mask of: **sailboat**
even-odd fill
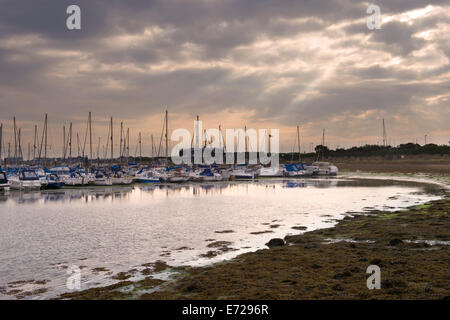
[[[259,177],[263,178],[276,177],[283,177],[284,175],[284,169],[279,167],[263,167],[259,169]]]
[[[312,169],[314,173],[314,175],[326,175],[324,176],[331,175],[337,175],[338,171],[337,167],[329,163],[330,162],[319,161],[319,154],[317,160],[317,161],[313,163],[312,164]],[[322,149],[320,153],[320,158],[322,161],[323,155],[323,149],[325,145],[325,129],[323,129],[322,144]]]
[[[34,170],[25,169],[20,171],[19,171],[17,175],[10,179],[10,183],[11,189],[22,190],[39,190],[41,187],[41,183],[39,177]]]
[[[50,173],[45,175],[45,183],[42,185],[43,189],[58,189],[62,188],[65,184],[61,178],[55,173]]]
[[[312,166],[314,171],[314,175],[323,175],[327,176],[330,175],[334,176],[337,175],[338,171],[338,168],[328,162],[319,161],[315,161],[317,162],[312,163]]]
[[[211,171],[211,170],[212,169],[208,168],[199,173],[199,174],[201,181],[220,181],[222,180],[222,176],[219,173]]]
[[[112,184],[115,185],[129,185],[133,183],[133,179],[132,178],[125,175],[124,172],[120,171],[116,171],[113,175],[111,179],[112,179]]]
[[[79,172],[75,171],[73,172],[72,172],[67,176],[63,176],[63,180],[64,180],[66,186],[82,186],[87,185],[87,181],[85,179]]]
[[[237,181],[244,180],[252,180],[256,178],[258,176],[256,171],[248,169],[246,164],[244,165],[237,165],[237,167],[232,170],[230,174],[230,178]]]
[[[94,176],[93,180],[89,182],[91,184],[97,186],[110,186],[112,185],[112,181],[110,177],[105,173],[101,171],[97,171]]]
[[[140,176],[139,181],[141,183],[158,183],[160,182],[160,178],[156,175],[154,173],[152,170],[147,170]]]
[[[5,172],[0,172],[0,192],[9,191],[10,187],[10,185],[8,181],[7,176]]]

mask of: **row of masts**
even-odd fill
[[[39,142],[38,126],[34,125],[34,133],[33,146],[28,142],[28,160],[37,160],[45,165],[47,160],[48,146],[48,115],[45,113],[44,123],[41,137]],[[165,112],[161,135],[158,148],[154,143],[154,137],[152,133],[151,137],[151,158],[169,157],[168,116],[168,109]],[[89,159],[94,159],[93,146],[92,115],[89,111],[83,144],[81,144],[78,132],[76,133],[77,153],[77,158],[87,158],[86,148],[88,142],[89,144]],[[70,122],[67,133],[65,124],[63,128],[62,160],[73,160],[73,124]],[[121,162],[125,159],[130,159],[130,128],[124,129],[124,125],[122,120],[120,127],[119,158]],[[22,128],[17,128],[16,118],[14,115],[13,120],[14,142],[14,159],[17,163],[21,158],[23,161],[22,138]],[[106,147],[103,145],[103,158],[108,159],[108,149],[110,152],[109,159],[114,159],[114,127],[113,117],[110,117]],[[207,140],[206,130],[204,130],[204,141],[199,141],[200,134],[197,127],[191,142],[191,147],[199,148],[200,146],[205,147],[212,142]],[[297,146],[299,163],[301,160],[300,126],[296,126],[296,139],[292,151],[292,157]],[[142,135],[139,131],[134,158],[138,156],[142,159]],[[382,120],[382,144],[385,148],[389,145],[384,117]],[[325,140],[325,127],[322,131],[322,143],[317,156],[317,160],[321,159],[324,154]],[[3,124],[0,124],[0,159],[2,159],[3,145]],[[247,130],[245,126],[245,153],[249,152],[248,138],[246,134]],[[97,154],[98,162],[100,158],[101,137],[98,137]],[[219,148],[222,148],[222,134],[221,127],[219,124],[220,144]],[[8,159],[11,159],[11,143],[8,143]],[[269,134],[269,151],[270,149],[270,140],[271,136]],[[425,145],[427,142],[427,135],[425,135]],[[165,143],[165,148],[163,148],[163,138]],[[199,116],[197,116],[197,121],[199,121]],[[194,144],[194,136],[196,140]]]
[[[41,136],[39,140],[38,126],[34,125],[34,131],[33,146],[28,142],[28,160],[36,160],[41,164],[46,165],[48,148],[48,114],[45,114],[43,129]],[[89,112],[85,130],[84,141],[81,143],[80,137],[78,131],[76,134],[77,154],[77,158],[85,158],[88,156],[86,148],[89,143],[89,159],[94,160],[93,144],[92,113]],[[13,159],[16,164],[24,159],[22,148],[22,128],[17,128],[16,117],[13,115],[14,154],[12,158],[11,145],[10,141],[8,144],[7,159]],[[63,125],[62,140],[63,138],[62,149],[62,160],[73,160],[73,123],[70,122],[68,129]],[[120,134],[119,157],[121,161],[130,157],[130,127],[125,130],[123,120],[120,124]],[[114,127],[113,117],[110,117],[106,147],[104,154],[105,160],[108,156],[106,151],[110,149],[110,159],[114,159]],[[168,157],[168,112],[166,109],[164,121],[163,132],[161,136],[161,140],[165,137],[165,156]],[[139,132],[135,155],[136,156],[139,149],[139,157],[142,157],[142,134]],[[0,159],[2,159],[3,153],[3,124],[0,124]],[[151,137],[152,145],[152,158],[156,155],[156,148],[154,145],[154,138],[152,133]],[[98,137],[97,154],[97,159],[100,160],[100,151],[101,137]],[[158,157],[163,157],[163,151],[160,144],[157,154]]]
[[[113,117],[110,117],[109,121],[107,138],[102,150],[102,139],[99,135],[96,150],[97,157],[95,157],[94,150],[92,118],[92,113],[89,111],[83,141],[81,141],[78,131],[74,136],[72,121],[67,127],[63,124],[62,131],[62,140],[61,159],[65,161],[74,159],[74,137],[76,137],[76,150],[77,160],[88,158],[88,159],[100,161],[101,155],[106,159],[115,159],[114,146],[114,126]],[[48,114],[45,114],[43,129],[41,137],[39,137],[37,124],[34,127],[34,135],[31,158],[31,144],[29,144],[28,160],[36,160],[45,166],[48,159]],[[160,139],[158,147],[155,144],[154,137],[151,133],[151,158],[155,157],[160,158],[169,157],[169,119],[168,110],[166,110]],[[121,162],[125,159],[130,158],[130,127],[125,130],[123,120],[120,124],[119,158]],[[23,156],[21,142],[21,128],[17,128],[15,115],[13,119],[14,143],[14,159],[16,163],[23,160]],[[200,132],[195,132],[196,141],[195,146],[191,140],[191,148],[202,148],[212,144],[213,141],[207,137],[206,130],[204,130],[204,141],[200,142]],[[139,131],[134,157],[142,158],[142,133]],[[246,125],[244,130],[245,140],[245,153],[249,152],[249,147],[248,138],[246,134],[247,128]],[[3,123],[0,126],[0,160],[3,148],[2,143]],[[219,123],[219,132],[220,136],[219,148],[225,149],[225,145],[223,145],[221,125]],[[8,142],[8,159],[11,159],[10,144]],[[271,135],[269,135],[269,151]],[[239,136],[237,149],[239,149]],[[196,120],[199,121],[199,115]]]

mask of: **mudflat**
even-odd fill
[[[449,249],[450,233],[450,198],[446,197],[427,204],[409,208],[399,212],[373,211],[368,214],[355,214],[347,217],[332,228],[322,229],[286,237],[284,246],[243,254],[231,260],[205,267],[197,267],[173,268],[175,279],[165,281],[153,279],[151,275],[142,281],[136,282],[125,281],[109,287],[91,289],[63,295],[59,298],[78,299],[341,299],[450,299],[450,253]],[[368,290],[366,269],[370,265],[378,265],[381,271],[381,289]]]

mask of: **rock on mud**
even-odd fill
[[[281,247],[285,245],[285,243],[283,239],[277,238],[273,238],[267,243],[265,244],[270,248],[277,247]]]

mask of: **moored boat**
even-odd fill
[[[312,166],[314,169],[314,175],[328,176],[330,175],[332,176],[337,175],[338,171],[338,168],[328,162],[322,162],[317,161],[312,164]]]
[[[100,171],[97,171],[94,175],[93,179],[88,183],[95,186],[110,186],[112,185],[112,181],[110,177],[105,173]]]
[[[8,191],[10,189],[10,185],[5,172],[0,171],[0,192]]]
[[[63,180],[55,173],[50,173],[46,175],[44,184],[41,183],[43,189],[61,189],[65,184]]]
[[[221,181],[222,179],[222,178],[221,174],[214,172],[210,169],[209,168],[204,170],[200,173],[199,174],[201,181]]]
[[[127,176],[122,172],[118,171],[119,172],[114,173],[111,179],[113,185],[129,185],[133,183],[133,179],[132,178]]]
[[[284,176],[284,172],[283,168],[277,167],[263,167],[259,169],[259,174],[258,176],[262,178],[278,177],[282,177]]]
[[[255,179],[256,175],[254,171],[252,171],[244,169],[234,169],[230,174],[230,178],[233,180],[239,181],[244,180],[251,180]]]
[[[62,177],[64,182],[66,186],[83,186],[88,184],[85,178],[78,172],[71,172],[70,175]]]
[[[144,175],[139,178],[139,182],[142,183],[158,183],[160,182],[160,178],[155,175],[154,174],[152,171],[146,171],[145,175]]]
[[[11,189],[20,190],[39,190],[41,187],[41,183],[39,177],[36,173],[35,171],[26,169],[18,172],[18,174],[14,176],[10,179],[10,185]]]
[[[313,167],[306,166],[301,163],[297,164],[285,164],[285,175],[289,177],[307,177],[313,175],[314,169]]]

